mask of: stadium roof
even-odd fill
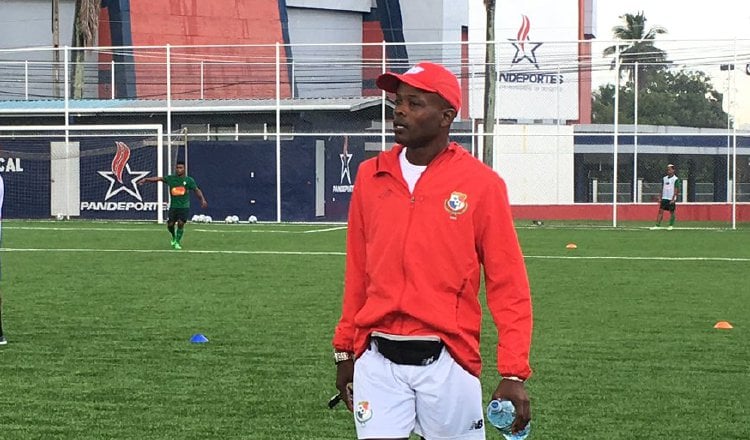
[[[381,105],[383,101],[378,95],[370,97],[334,98],[307,98],[285,99],[278,101],[274,99],[192,99],[172,100],[170,107],[165,99],[154,100],[142,99],[95,99],[69,100],[67,111],[71,113],[82,114],[111,113],[131,113],[170,112],[179,113],[221,112],[274,112],[278,109],[283,112],[296,111],[349,111],[354,112]],[[53,99],[49,100],[12,100],[0,101],[0,114],[30,115],[59,114],[66,112],[65,105],[66,101],[62,99]],[[392,102],[386,99],[386,105],[393,108]]]

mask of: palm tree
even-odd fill
[[[75,5],[75,9],[73,39],[73,44],[74,48],[91,47],[95,43],[98,30],[101,0],[76,0]],[[73,98],[78,99],[83,98],[83,93],[85,81],[85,50],[74,50],[73,55],[74,70],[73,75]]]
[[[666,34],[667,30],[659,25],[646,30],[646,17],[642,11],[634,15],[628,13],[619,17],[625,21],[624,25],[615,26],[612,30],[615,39],[625,42],[608,47],[604,50],[603,55],[607,57],[618,54],[620,65],[620,74],[627,73],[627,80],[632,82],[635,76],[636,62],[642,65],[643,79],[639,78],[639,85],[644,83],[647,75],[651,72],[663,69],[668,62],[666,52],[654,46],[654,41],[657,35]],[[614,58],[611,64],[611,69],[615,68],[618,60]]]

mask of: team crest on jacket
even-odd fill
[[[450,213],[452,218],[455,218],[457,215],[462,214],[468,209],[467,195],[460,192],[455,191],[450,194],[449,198],[445,202],[445,209]]]

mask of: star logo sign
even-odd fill
[[[516,40],[509,40],[515,48],[516,52],[513,57],[512,64],[517,64],[524,60],[527,60],[539,70],[539,66],[536,57],[535,51],[543,44],[541,43],[532,43],[529,41],[530,21],[526,15],[522,15],[522,23],[519,29]]]
[[[339,154],[341,162],[341,167],[340,184],[344,185],[344,178],[346,178],[349,185],[351,185],[350,164],[353,155],[348,152],[348,136],[346,136],[344,140],[343,153]]]
[[[117,150],[111,164],[111,171],[98,171],[98,174],[107,179],[110,183],[109,187],[105,196],[105,201],[108,200],[123,191],[142,202],[142,197],[136,183],[148,175],[151,171],[132,171],[128,163],[130,155],[130,148],[123,142],[116,141]]]

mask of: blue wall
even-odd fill
[[[254,214],[260,221],[277,221],[276,145],[274,141],[190,141],[188,156],[188,174],[194,178],[209,202],[209,208],[202,210],[193,195],[190,214],[207,214],[218,222],[230,215],[237,215],[242,221]],[[158,184],[137,185],[138,180],[156,175],[156,149],[152,147],[138,148],[139,140],[123,138],[113,139],[70,139],[80,143],[81,218],[151,220],[156,219]],[[319,138],[325,142],[325,217],[316,217],[315,206],[316,181],[315,170],[315,138],[300,137],[281,143],[281,217],[283,221],[346,221],[351,193],[334,192],[333,187],[350,183],[341,177],[344,140],[342,136]],[[31,141],[4,141],[5,156],[21,157],[23,172],[5,172],[6,193],[5,218],[48,218],[57,214],[50,212],[51,173],[49,155],[51,140],[38,138]],[[353,183],[358,165],[364,158],[364,139],[353,139],[348,144],[350,178]],[[130,155],[126,163],[119,162],[121,181],[116,180],[116,139],[129,145]],[[184,159],[184,151],[180,151],[177,159]]]

